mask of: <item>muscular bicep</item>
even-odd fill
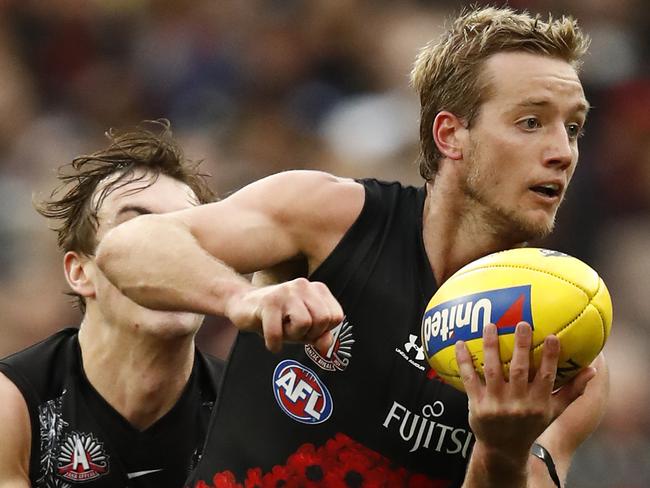
[[[0,422],[0,488],[29,488],[29,463],[31,447],[31,428],[28,410],[24,398],[15,385],[4,375],[0,372]]]
[[[311,269],[318,265],[330,252],[357,217],[362,208],[365,196],[363,187],[354,181],[337,178],[325,173],[310,171],[292,171],[274,175],[249,185],[221,201],[179,212],[173,216],[189,227],[192,233],[204,249],[241,273],[248,273],[270,268],[287,261],[306,259]]]

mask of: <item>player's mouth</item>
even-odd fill
[[[554,181],[556,182],[548,182],[536,184],[529,187],[529,190],[533,192],[537,195],[543,199],[547,201],[555,201],[560,199],[562,195],[563,191],[563,184],[560,182]]]

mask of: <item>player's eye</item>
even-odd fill
[[[576,123],[571,123],[573,124],[568,124],[566,128],[569,139],[573,140],[577,139],[583,135],[584,131],[581,125]]]
[[[524,129],[524,130],[531,131],[537,129],[541,127],[541,123],[537,117],[528,117],[518,122],[518,125]]]

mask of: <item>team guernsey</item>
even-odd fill
[[[310,345],[288,344],[278,355],[267,352],[259,335],[239,333],[225,372],[225,378],[206,441],[205,453],[190,481],[195,486],[409,486],[445,488],[461,486],[475,437],[468,426],[468,397],[441,381],[427,365],[420,335],[423,312],[437,286],[423,245],[422,224],[425,189],[368,179],[359,181],[365,186],[365,202],[359,217],[310,279],[324,282],[342,305],[346,319],[333,330],[335,340],[327,350],[318,350]]]
[[[138,431],[103,399],[87,380],[82,365],[77,328],[68,328],[57,333],[44,341],[0,361],[0,371],[16,384],[26,401],[30,416],[32,436],[30,463],[30,479],[32,487],[41,488],[154,488],[181,488],[202,455],[203,442],[215,400],[218,383],[222,374],[222,362],[197,351],[190,379],[179,399],[169,412],[145,431]]]

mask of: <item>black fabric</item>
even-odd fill
[[[79,329],[68,328],[33,346],[0,361],[0,371],[16,384],[26,400],[30,415],[32,434],[32,447],[30,461],[30,478],[33,487],[65,487],[82,486],[90,488],[113,487],[151,488],[156,487],[181,488],[200,457],[223,366],[219,360],[196,351],[195,360],[189,381],[175,406],[153,425],[141,432],[136,429],[104,400],[88,381],[83,370],[77,334]]]
[[[421,224],[426,189],[362,179],[367,197],[360,215],[331,254],[309,279],[325,282],[342,305],[347,319],[338,331],[339,339],[332,351],[316,351],[312,346],[286,345],[280,355],[267,352],[259,336],[240,332],[232,352],[206,443],[206,451],[191,481],[214,483],[215,475],[222,480],[253,483],[265,475],[267,480],[323,478],[329,486],[344,486],[336,483],[388,482],[390,486],[460,486],[474,439],[468,427],[466,396],[438,380],[428,367],[421,348],[420,327],[424,309],[437,287],[424,249]],[[331,415],[324,421],[328,414],[326,389],[331,395]]]

